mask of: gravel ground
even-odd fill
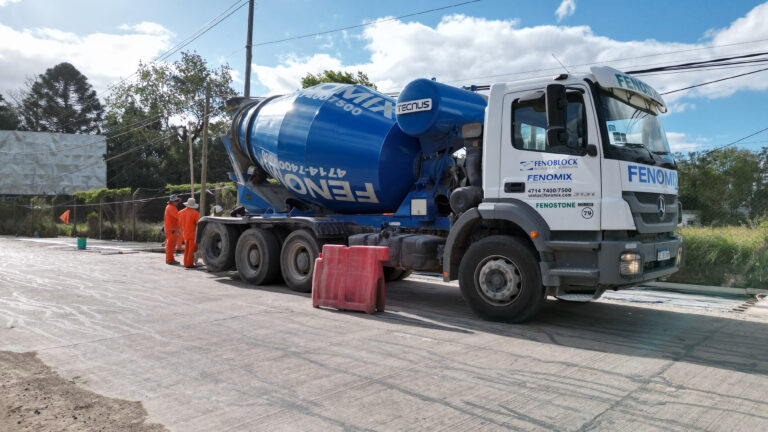
[[[146,423],[147,413],[140,402],[130,401],[105,397],[78,387],[76,380],[66,380],[53,371],[39,359],[34,352],[19,353],[0,351],[0,431],[8,432],[23,431],[113,431],[152,432],[167,431],[163,425]]]

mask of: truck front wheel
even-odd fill
[[[299,292],[307,293],[312,291],[312,280],[315,261],[319,253],[319,246],[313,234],[303,228],[290,233],[286,238],[282,250],[280,260],[283,278],[290,289]]]
[[[472,310],[482,318],[497,321],[520,322],[527,320],[534,316],[543,304],[545,299],[545,291],[542,285],[538,264],[533,251],[522,240],[509,236],[496,235],[487,237],[472,244],[462,258],[459,269],[459,281],[463,297]]]
[[[235,255],[237,270],[243,280],[258,285],[265,285],[274,282],[280,273],[280,245],[276,237],[272,232],[259,228],[250,228],[242,233],[237,243]]]
[[[232,268],[234,264],[235,254],[235,244],[237,240],[237,231],[231,226],[219,223],[208,223],[205,227],[202,234],[199,248],[203,262],[209,272],[219,272],[228,270]]]

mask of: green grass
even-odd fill
[[[680,271],[671,277],[669,281],[708,285],[759,288],[768,288],[768,224],[764,224],[754,227],[686,227],[678,231],[683,238],[685,251],[683,265]]]

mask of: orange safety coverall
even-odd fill
[[[177,238],[179,235],[179,211],[175,205],[169,202],[165,209],[164,218],[164,229],[166,237],[165,251],[166,253],[166,263],[171,263],[175,261],[174,250],[177,242]]]
[[[196,228],[197,223],[200,218],[199,212],[195,209],[189,208],[185,208],[179,212],[179,222],[181,226],[185,244],[184,251],[184,266],[190,268],[194,266],[194,255],[196,248],[195,240]]]

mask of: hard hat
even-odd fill
[[[220,205],[217,205],[213,207],[213,213],[215,214],[219,214],[223,213],[224,210],[223,209]]]
[[[180,201],[180,199],[177,194],[172,194],[171,196],[170,194],[169,200],[170,202],[179,201]]]

